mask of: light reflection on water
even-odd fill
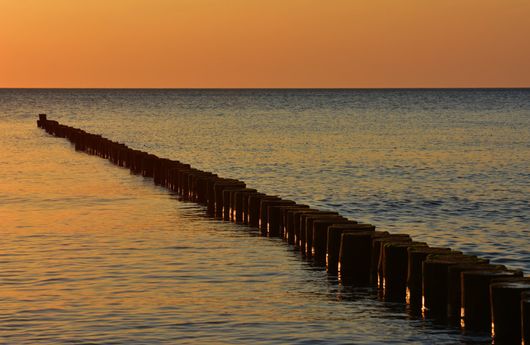
[[[55,119],[154,153],[188,162],[202,169],[245,180],[250,187],[342,213],[364,222],[372,222],[384,230],[408,232],[416,239],[480,254],[529,272],[528,195],[530,122],[528,92],[510,94],[454,96],[428,94],[424,96],[383,94],[378,96],[331,94],[287,94],[206,92],[103,91],[0,91],[0,217],[2,221],[0,259],[0,339],[7,344],[66,342],[131,343],[319,343],[479,343],[485,338],[462,335],[457,331],[408,316],[404,306],[380,302],[374,290],[346,288],[307,262],[280,241],[262,238],[252,229],[212,221],[194,204],[175,201],[175,197],[145,180],[96,158],[74,152],[65,140],[48,137],[34,125],[36,113],[47,112]]]

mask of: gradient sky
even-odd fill
[[[191,0],[0,0],[0,87],[530,87],[530,0]]]

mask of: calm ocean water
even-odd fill
[[[380,229],[411,234],[414,239],[486,257],[495,262],[530,271],[530,90],[0,90],[0,344],[66,343],[141,344],[197,343],[358,344],[397,343],[476,344],[488,342],[488,337],[469,334],[410,316],[403,305],[380,302],[374,290],[344,288],[279,240],[260,238],[254,230],[205,218],[202,207],[179,201],[166,191],[103,160],[75,152],[65,140],[54,139],[35,127],[36,114],[44,112],[52,119],[96,133],[146,151],[192,164],[198,168],[246,181],[249,187],[321,208],[336,210],[353,219],[374,224]]]

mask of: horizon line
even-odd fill
[[[509,89],[514,90],[523,90],[530,89],[530,86],[516,86],[494,87],[487,87],[481,86],[483,87],[0,87],[0,90],[505,90]]]

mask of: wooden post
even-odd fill
[[[523,292],[521,298],[521,321],[522,343],[524,345],[530,345],[530,292]]]
[[[45,123],[47,120],[47,115],[45,114],[39,114],[39,119],[37,121],[37,126],[40,128],[44,128]]]
[[[236,189],[232,189],[228,190],[227,195],[228,193],[228,198],[226,205],[227,205],[226,210],[228,214],[228,218],[225,220],[229,220],[234,222],[237,223],[238,221],[236,220],[237,198],[238,193],[247,191],[250,189],[246,188],[240,188]],[[241,208],[241,198],[239,198],[240,200],[240,210]],[[254,189],[252,189],[253,192],[257,191]],[[239,222],[241,222],[241,214]]]
[[[465,263],[453,265],[448,268],[448,279],[447,277],[448,291],[447,293],[448,297],[447,307],[448,319],[451,323],[459,326],[461,323],[461,284],[462,286],[461,277],[461,273],[465,271],[482,270],[506,270],[507,268],[503,265],[494,265],[483,262],[478,262],[476,263]]]
[[[337,212],[331,212],[323,211],[315,213],[301,213],[299,217],[299,228],[298,232],[299,236],[298,247],[304,256],[306,251],[308,238],[307,237],[308,233],[307,229],[308,219],[312,218],[313,219],[321,219],[329,217],[333,217],[342,218]],[[312,244],[312,238],[311,240]],[[312,236],[312,231],[311,234]]]
[[[268,211],[268,221],[269,225],[268,230],[268,235],[271,237],[280,237],[284,238],[284,233],[283,214],[286,209],[299,208],[308,208],[308,205],[294,204],[290,204],[284,205],[281,204],[277,205],[273,205],[269,206]]]
[[[410,304],[411,308],[414,313],[421,311],[422,301],[422,264],[429,254],[444,253],[452,252],[450,248],[428,247],[409,247],[408,252],[407,286],[406,298],[406,302]]]
[[[253,192],[249,191],[250,192],[241,192],[242,204],[241,213],[242,211],[242,223],[246,225],[250,224],[249,223],[249,199],[251,195],[260,195],[264,193],[258,193],[257,191]]]
[[[372,255],[372,264],[371,266],[373,271],[372,280],[373,284],[378,286],[382,291],[383,287],[383,259],[382,261],[383,250],[385,243],[394,242],[412,242],[412,238],[407,234],[390,234],[387,236],[375,238],[373,242]]]
[[[390,242],[386,243],[382,252],[383,274],[383,296],[386,301],[401,302],[406,302],[407,273],[408,267],[408,249],[412,247],[428,247],[425,242],[413,242]]]
[[[366,285],[371,284],[372,262],[371,258],[372,254],[372,243],[375,238],[389,236],[388,232],[374,231],[375,228],[364,231],[351,231],[346,227],[342,227],[344,231],[341,236],[341,240],[338,263],[339,282],[347,284],[353,283],[357,284]],[[333,225],[329,228],[342,228]]]
[[[313,244],[314,223],[317,221],[326,221],[338,224],[342,224],[348,222],[351,224],[358,224],[355,222],[351,222],[346,218],[339,215],[317,215],[309,215],[305,216],[305,220],[302,221],[302,230],[304,234],[305,243],[301,249],[303,255],[304,255],[308,258],[312,258]]]
[[[296,245],[294,225],[294,219],[296,215],[297,215],[299,211],[318,211],[307,207],[303,207],[291,206],[293,207],[288,207],[284,209],[283,214],[284,236],[288,243],[292,245]]]
[[[530,278],[522,278],[516,281],[502,282],[491,283],[490,288],[490,297],[492,321],[494,343],[509,344],[518,344],[522,342],[521,325],[521,296],[523,292],[530,292]]]
[[[223,190],[246,188],[245,183],[240,181],[234,180],[223,180],[218,182],[214,184],[215,204],[215,216],[218,218],[222,218],[224,213],[224,206]]]
[[[289,235],[293,234],[292,235],[293,243],[289,242],[289,243],[294,245],[294,247],[299,249],[300,241],[300,218],[302,214],[310,213],[314,214],[322,212],[321,210],[309,208],[305,208],[303,209],[288,211],[287,215],[288,215],[287,223],[288,227]]]
[[[269,216],[270,206],[291,205],[296,205],[295,201],[278,198],[277,200],[269,199],[262,199],[260,203],[260,231],[262,235],[267,236],[269,232]]]
[[[244,215],[245,217],[245,211],[248,207],[248,198],[245,198],[245,196],[250,194],[257,193],[256,189],[245,188],[247,189],[241,189],[236,192],[234,197],[235,199],[234,203],[235,205],[234,215],[233,215],[235,222],[241,224],[245,224]],[[247,207],[245,207],[245,202],[246,200]]]
[[[448,291],[448,282],[447,280],[449,267],[459,264],[466,263],[487,263],[487,261],[480,259],[475,256],[464,255],[460,253],[452,252],[448,254],[430,254],[423,263],[422,271],[423,279],[422,289],[423,295],[423,304],[422,309],[425,317],[431,317],[442,320],[447,320]]]
[[[260,228],[260,215],[261,201],[265,199],[270,200],[280,200],[279,196],[272,196],[261,193],[257,193],[249,196],[248,212],[249,216],[249,225],[253,227]]]
[[[336,225],[343,224],[348,225],[357,224],[357,221],[350,220],[343,218],[338,218],[334,217],[332,218],[325,218],[315,219],[313,222],[312,243],[311,248],[311,254],[316,264],[325,266],[327,245],[327,237],[328,227],[332,225]]]
[[[212,217],[215,217],[216,211],[216,201],[215,188],[215,184],[218,183],[223,182],[221,181],[225,180],[217,176],[213,176],[209,178],[208,178],[206,182],[207,196],[207,214]]]
[[[339,258],[341,247],[342,234],[346,232],[350,232],[361,231],[365,232],[368,231],[375,231],[375,226],[368,224],[353,224],[346,228],[339,225],[333,225],[328,228],[327,244],[326,263],[326,268],[328,273],[334,275],[338,274],[338,268]],[[349,249],[344,247],[343,251],[344,253]]]

